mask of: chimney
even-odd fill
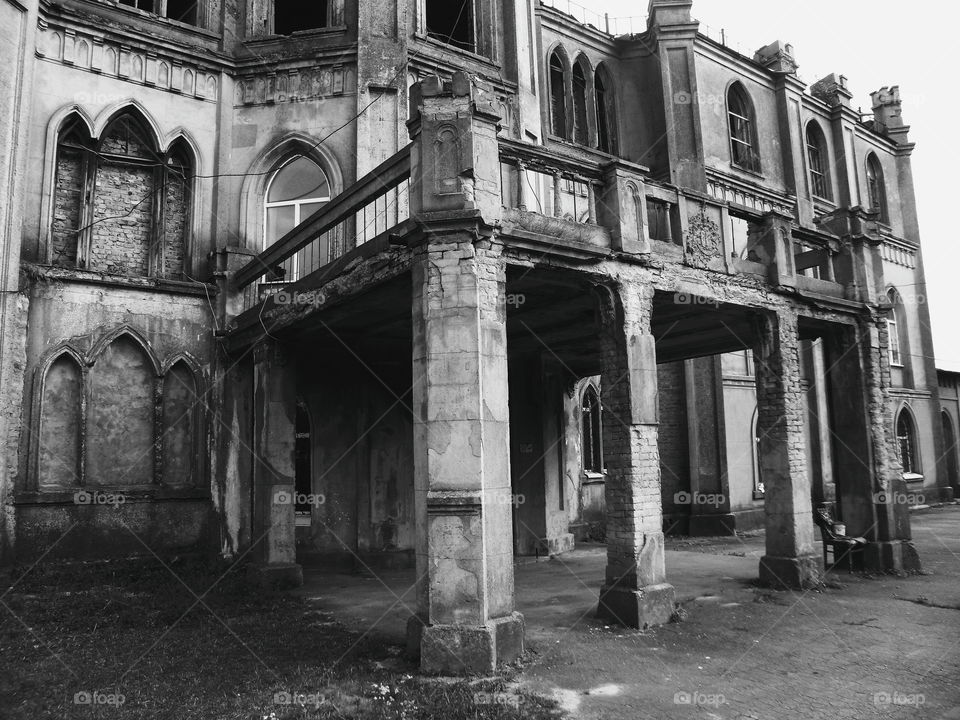
[[[648,16],[647,23],[648,29],[664,25],[673,25],[688,24],[694,21],[691,14],[693,0],[650,0],[648,7]]]
[[[754,60],[772,72],[778,74],[796,74],[798,66],[793,53],[793,45],[778,40],[755,52]]]
[[[810,86],[810,93],[816,98],[824,102],[831,107],[835,107],[839,106],[850,107],[853,95],[848,88],[847,83],[847,78],[843,75],[835,73],[830,74]]]
[[[884,87],[871,94],[876,131],[885,133],[893,129],[900,128],[904,125],[901,115],[901,102],[899,86],[889,87]]]

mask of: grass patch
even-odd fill
[[[172,565],[177,578],[155,560],[39,567],[5,584],[0,605],[0,717],[9,720],[45,718],[97,718],[239,720],[286,720],[306,718],[486,719],[557,718],[560,714],[554,702],[515,690],[510,673],[490,679],[439,680],[416,676],[416,665],[402,657],[401,650],[373,632],[366,635],[337,623],[336,619],[301,598],[249,587],[241,570],[228,572],[225,565],[188,559]]]

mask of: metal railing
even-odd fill
[[[258,280],[280,286],[293,282],[322,267],[351,249],[362,244],[404,222],[409,216],[410,145],[408,145],[345,190],[242,267],[234,276],[233,285],[239,290]]]
[[[572,17],[580,24],[592,27],[611,36],[629,35],[642,33],[647,30],[646,16],[611,17],[606,13],[600,13],[570,0],[541,0],[542,5],[555,9]]]

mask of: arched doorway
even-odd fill
[[[958,460],[958,452],[956,431],[952,420],[949,414],[946,410],[942,410],[941,415],[942,429],[944,441],[949,486],[956,487],[960,482],[960,460]]]

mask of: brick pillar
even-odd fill
[[[654,339],[650,331],[653,289],[627,281],[619,289],[606,288],[601,298],[603,369],[601,378],[604,457],[607,470],[605,489],[607,520],[607,563],[605,581],[601,590],[598,613],[601,617],[633,628],[668,622],[674,608],[674,589],[665,579],[658,439],[657,371]]]
[[[408,644],[413,652],[419,648],[421,667],[425,672],[456,673],[489,673],[500,664],[514,661],[523,651],[523,617],[514,611],[514,598],[506,331],[505,264],[497,247],[486,240],[474,243],[470,231],[434,228],[428,231],[427,243],[419,249],[413,268],[413,404],[415,415],[414,450],[417,535],[418,615],[409,622]]]
[[[847,534],[866,538],[869,542],[864,554],[867,568],[879,571],[907,571],[920,569],[920,560],[910,541],[909,498],[895,447],[895,434],[889,399],[890,374],[886,323],[883,317],[864,321],[857,327],[838,329],[826,340],[834,457],[836,469],[837,515],[847,526]]]
[[[819,557],[814,553],[811,487],[806,464],[804,422],[805,407],[800,374],[800,355],[796,316],[785,312],[770,314],[758,321],[756,342],[754,350],[758,406],[759,462],[765,486],[766,553],[760,562],[760,580],[762,584],[778,587],[803,588],[819,584],[821,573]]]
[[[295,487],[294,464],[296,391],[294,373],[285,348],[275,341],[265,340],[254,348],[254,398],[253,475],[254,493],[252,553],[256,561],[251,567],[251,574],[265,584],[289,586],[302,584],[302,570],[295,560]]]

